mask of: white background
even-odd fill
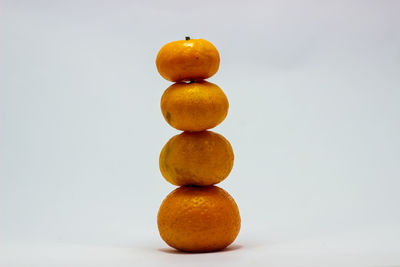
[[[0,265],[7,267],[34,266],[197,266],[227,265],[235,266],[400,266],[400,30],[399,1],[137,1],[133,0],[97,1],[3,0],[1,4],[0,29],[1,38],[0,57],[1,180],[0,193]],[[170,84],[159,76],[154,63],[157,52],[167,42],[182,39],[187,35],[211,41],[221,51],[220,71],[210,79],[224,90],[230,102],[228,118],[214,130],[224,135],[231,143],[235,152],[235,166],[229,177],[221,185],[237,200],[242,216],[242,230],[234,244],[227,251],[205,254],[182,254],[168,248],[158,235],[156,216],[161,200],[175,188],[163,179],[158,169],[158,154],[169,138],[178,133],[164,121],[159,106],[161,95]]]

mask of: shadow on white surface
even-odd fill
[[[243,246],[234,244],[234,245],[229,246],[226,248],[222,250],[217,251],[205,252],[200,252],[196,253],[180,251],[172,248],[159,248],[158,251],[159,251],[170,254],[178,254],[187,255],[200,254],[219,253],[224,253],[229,252],[243,248]]]

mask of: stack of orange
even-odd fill
[[[187,36],[185,40],[171,42],[162,47],[157,56],[156,63],[158,71],[162,77],[174,83],[164,93],[161,100],[161,110],[166,121],[173,127],[184,132],[171,138],[163,148],[160,155],[159,164],[161,172],[165,179],[174,185],[180,186],[168,195],[162,203],[158,213],[158,229],[163,240],[170,246],[179,250],[190,252],[203,252],[220,250],[226,247],[234,241],[240,230],[241,220],[238,208],[233,198],[224,190],[214,185],[225,179],[229,174],[233,166],[234,156],[231,145],[222,135],[207,130],[216,126],[224,120],[228,111],[229,105],[226,95],[217,85],[204,80],[214,75],[219,69],[220,58],[217,49],[209,42],[203,39],[191,39]]]

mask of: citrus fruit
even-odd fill
[[[159,232],[163,240],[170,246],[179,250],[190,252],[203,252],[220,250],[231,244],[235,239],[240,231],[241,221],[239,210],[233,198],[224,190],[216,186],[198,187],[183,186],[176,189],[167,196],[162,203],[158,213],[157,219]]]
[[[160,154],[159,161],[159,166],[162,174],[167,181],[175,185],[192,185],[205,186],[218,183],[225,179],[229,174],[233,166],[234,158],[234,154],[231,145],[222,135],[209,131],[203,131],[201,132],[184,132],[171,138],[163,148]]]
[[[201,131],[215,127],[223,121],[227,115],[229,107],[229,103],[227,98],[223,91],[216,85],[212,83],[204,81],[198,81],[200,82],[184,83],[176,83],[170,86],[163,94],[161,100],[161,107],[162,113],[166,121],[173,127],[179,130],[186,131]]]
[[[218,71],[220,60],[218,51],[213,44],[206,40],[202,39],[190,39],[188,40],[181,40],[168,43],[161,48],[157,55],[156,62],[157,69],[161,76],[167,80],[174,82],[189,80],[206,79],[214,75]]]

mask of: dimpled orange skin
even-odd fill
[[[179,130],[186,131],[201,131],[215,127],[223,121],[227,115],[229,107],[229,102],[224,92],[216,85],[212,83],[204,81],[198,81],[200,82],[186,83],[176,83],[167,88],[163,94],[161,100],[161,107],[162,113],[166,121],[173,127]]]
[[[158,213],[158,229],[163,240],[170,246],[179,250],[190,252],[204,252],[220,250],[231,244],[235,239],[240,231],[241,221],[238,207],[232,197],[224,190],[216,186],[200,187],[190,187],[184,186],[176,189],[167,196],[162,203]]]
[[[177,186],[188,185],[192,185],[205,186],[219,183],[228,176],[233,166],[234,160],[234,154],[230,143],[222,135],[209,131],[203,131],[201,132],[184,132],[171,138],[163,148],[160,154],[159,161],[159,166],[162,174],[167,181]]]
[[[169,81],[176,82],[187,80],[191,80],[206,79],[214,75],[218,70],[220,61],[220,57],[218,51],[214,45],[208,41],[203,39],[192,39],[190,40],[181,40],[168,43],[161,48],[156,59],[156,64],[158,71],[162,77]]]

